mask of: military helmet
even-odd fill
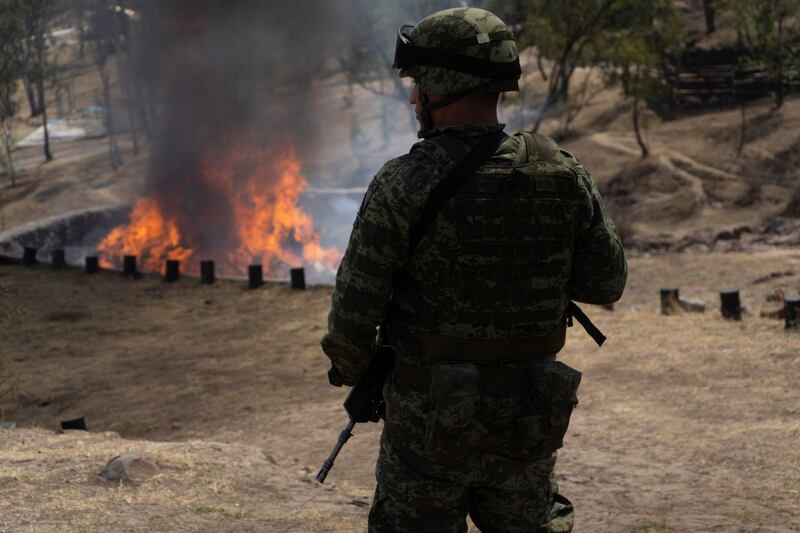
[[[400,77],[413,77],[423,91],[438,95],[454,94],[480,87],[489,92],[517,91],[521,72],[516,44],[513,35],[500,18],[488,11],[476,8],[454,8],[437,12],[421,20],[416,26],[406,25],[398,32],[394,63],[394,68],[400,68]]]

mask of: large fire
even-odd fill
[[[292,147],[257,149],[240,143],[225,147],[219,155],[204,157],[201,163],[198,186],[213,194],[216,206],[213,212],[187,212],[192,204],[179,200],[176,195],[191,195],[192,191],[172,191],[170,195],[160,193],[138,199],[130,212],[130,222],[112,230],[98,246],[102,265],[107,268],[118,266],[123,255],[137,255],[143,271],[162,272],[166,259],[176,259],[187,265],[205,259],[215,259],[220,273],[228,276],[245,274],[249,264],[262,264],[267,275],[285,277],[287,268],[307,265],[322,273],[332,273],[342,253],[333,247],[323,247],[311,216],[296,204],[308,184]],[[208,236],[212,229],[217,230],[215,239]],[[224,228],[224,238],[219,237],[219,226]]]

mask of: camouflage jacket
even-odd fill
[[[427,333],[466,338],[503,338],[541,335],[563,323],[567,299],[598,304],[610,303],[620,298],[628,273],[621,242],[603,204],[595,181],[579,162],[547,139],[560,167],[572,169],[571,191],[554,191],[575,199],[562,205],[570,212],[559,217],[550,216],[561,204],[536,207],[534,225],[515,226],[514,231],[527,231],[533,242],[524,270],[514,267],[518,280],[513,284],[496,278],[480,286],[481,266],[492,264],[491,249],[484,248],[477,264],[466,265],[459,235],[463,234],[463,212],[454,207],[462,193],[447,205],[413,254],[409,248],[409,232],[419,218],[431,190],[442,180],[450,168],[448,156],[427,140],[417,143],[408,154],[387,162],[370,184],[356,218],[348,247],[338,270],[327,330],[321,345],[348,385],[355,384],[367,367],[379,323],[387,325],[391,344],[401,357],[414,357],[420,348],[414,336]],[[517,166],[525,141],[518,134],[507,139],[478,174],[491,181],[484,169]],[[446,133],[471,148],[486,134],[498,130],[504,126],[466,126],[447,127]],[[514,206],[517,221],[532,218],[530,213]],[[480,213],[469,220],[486,219],[481,227],[488,227],[489,213]],[[508,227],[500,214],[494,217],[495,227]],[[568,231],[560,221],[565,217],[574,223]],[[486,312],[497,301],[498,313]],[[553,271],[548,265],[560,265]]]

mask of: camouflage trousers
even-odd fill
[[[426,393],[415,390],[391,376],[384,389],[387,411],[376,470],[377,486],[369,516],[369,532],[391,532],[467,532],[467,514],[482,532],[540,532],[567,533],[571,531],[574,517],[571,504],[559,494],[553,476],[556,454],[549,453],[542,457],[531,451],[527,442],[519,437],[519,421],[528,414],[529,402],[519,396],[487,397],[470,385],[470,373],[474,373],[475,365],[441,365],[455,370],[455,376],[433,377],[431,391]]]

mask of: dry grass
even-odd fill
[[[326,530],[323,521],[346,512],[340,527],[363,527],[371,491],[379,425],[364,426],[347,445],[322,494],[309,482],[344,424],[343,392],[326,385],[326,361],[317,348],[331,291],[323,286],[300,294],[275,283],[259,291],[245,291],[240,283],[222,282],[208,288],[189,278],[171,286],[149,276],[134,283],[109,273],[92,278],[75,271],[57,273],[43,267],[0,266],[0,280],[6,284],[5,303],[21,310],[7,326],[12,333],[0,351],[25,384],[20,407],[8,414],[20,424],[55,427],[60,419],[85,414],[91,431],[120,431],[125,437],[171,441],[166,443],[130,442],[102,435],[54,435],[46,431],[14,430],[0,434],[0,453],[23,462],[0,467],[0,516],[23,517],[44,530],[68,512],[60,530],[102,530],[105,523],[133,530]],[[632,259],[629,287],[617,311],[588,310],[611,340],[600,350],[576,327],[561,358],[584,373],[581,400],[559,463],[560,489],[577,504],[579,531],[800,531],[800,393],[795,382],[800,370],[800,335],[785,334],[780,322],[755,317],[772,291],[800,289],[800,252],[776,251],[757,254],[673,255]],[[91,477],[112,456],[128,451],[145,452],[166,466],[160,476],[136,486],[111,489]],[[658,315],[658,288],[679,285],[684,296],[705,299],[710,309],[704,314]],[[716,310],[718,290],[738,286],[751,313],[741,322],[725,322]],[[25,531],[27,527],[6,518],[5,531]],[[794,271],[791,275],[768,277],[772,272]]]
[[[311,479],[294,476],[280,468],[258,447],[226,443],[192,441],[182,442],[149,442],[124,440],[114,433],[69,432],[60,435],[40,428],[0,432],[3,454],[3,467],[0,472],[0,531],[237,531],[285,531],[302,532],[327,529],[356,531],[362,520],[363,507],[353,505],[327,488],[314,484]],[[156,476],[138,481],[121,483],[101,481],[95,476],[105,462],[126,451],[146,453],[157,459],[161,471]]]

